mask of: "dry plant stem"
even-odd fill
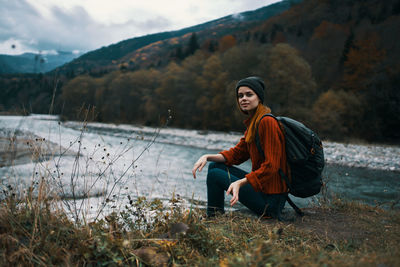
[[[33,241],[34,243],[35,238],[38,228],[38,222],[40,210],[40,204],[41,204],[43,199],[42,197],[44,193],[44,179],[41,179],[40,185],[39,186],[39,190],[37,199],[36,204],[34,208],[34,225],[32,231],[30,243],[30,247],[32,247]]]
[[[53,161],[56,167],[56,171],[57,175],[56,176],[52,173],[50,169],[45,166],[40,160],[39,163],[45,170],[50,177],[55,181],[60,191],[63,203],[65,204],[69,212],[74,215],[74,219],[78,220],[81,209],[77,207],[76,184],[77,180],[79,176],[79,160],[82,154],[81,149],[82,142],[80,141],[83,139],[84,131],[82,130],[79,135],[75,141],[70,143],[69,147],[64,151],[62,151],[61,140],[61,129],[59,124],[59,143],[60,141],[59,150],[60,152],[57,158],[57,162],[53,157]],[[77,143],[79,144],[78,152],[76,153],[70,178],[70,187],[72,195],[72,203],[64,199],[63,196],[66,196],[67,194],[61,179],[61,174],[59,166],[62,158],[72,147],[72,146]],[[84,115],[87,121],[88,112]]]
[[[114,191],[114,190],[116,186],[122,179],[126,174],[130,168],[132,168],[137,161],[144,153],[146,151],[152,146],[159,135],[160,131],[160,129],[157,129],[154,134],[152,139],[148,142],[146,146],[141,152],[131,163],[124,171],[120,176],[114,183],[112,186],[111,190],[108,193],[107,198],[111,198],[110,197]],[[106,203],[104,200],[103,202],[100,209],[100,210],[94,220],[96,221],[105,207]],[[164,127],[168,124],[168,120],[167,122]]]
[[[61,124],[58,122],[58,134],[59,144],[58,157],[51,158],[55,167],[54,171],[40,159],[37,164],[43,169],[52,182],[54,182],[60,194],[61,200],[76,222],[79,222],[79,218],[83,210],[84,205],[84,201],[78,202],[78,182],[82,171],[86,172],[81,176],[85,179],[84,182],[83,198],[88,198],[92,190],[101,179],[104,179],[107,172],[110,174],[105,181],[107,190],[104,196],[104,200],[109,199],[113,194],[117,187],[126,176],[128,172],[151,146],[154,144],[160,133],[161,128],[166,127],[169,122],[170,117],[163,126],[155,131],[151,139],[146,145],[127,167],[123,169],[121,175],[116,175],[112,167],[114,163],[118,161],[123,155],[133,149],[133,145],[126,144],[123,148],[118,151],[116,156],[112,157],[105,167],[97,166],[98,172],[94,180],[90,182],[86,178],[89,172],[90,157],[83,155],[83,146],[82,141],[85,134],[89,113],[89,109],[86,109],[83,125],[79,135],[65,150],[61,145]],[[62,180],[63,174],[60,168],[62,159],[72,148],[78,142],[78,151],[76,152],[69,180],[68,191],[65,183]],[[102,213],[105,207],[107,202],[103,201],[94,217],[96,221]],[[44,176],[41,176],[38,197],[42,199],[43,187],[45,183]],[[85,161],[85,165],[82,170],[81,162],[82,157]],[[71,198],[64,197],[70,192]],[[16,138],[16,133],[15,131],[12,138]],[[40,146],[34,150],[40,151]],[[39,159],[44,158],[39,153]],[[31,235],[35,236],[35,229]],[[48,149],[50,149],[50,145],[46,144]],[[93,155],[99,150],[95,149]],[[21,121],[18,128],[20,128],[22,121]],[[53,93],[55,95],[56,86]],[[14,141],[12,144],[17,145]],[[15,147],[12,151],[16,151]]]
[[[75,220],[78,221],[79,216],[79,212],[77,208],[77,201],[75,189],[76,189],[76,181],[79,176],[79,169],[80,171],[79,165],[79,161],[81,154],[81,144],[82,142],[78,142],[79,144],[79,148],[74,161],[72,172],[70,178],[70,184],[72,195],[72,203],[74,207],[75,216]],[[80,134],[79,139],[81,141],[83,136],[83,130]]]
[[[60,146],[59,145],[60,153],[56,162],[53,157],[53,161],[56,167],[57,175],[58,176],[54,176],[50,169],[45,166],[44,166],[42,162],[39,162],[39,165],[43,168],[56,184],[61,192],[61,197],[66,195],[66,192],[64,188],[64,184],[62,183],[61,178],[62,174],[61,174],[59,166],[60,166],[61,159],[71,148],[78,140],[78,138],[75,142],[71,142],[70,146],[63,152],[61,150],[61,145]],[[70,206],[69,202],[65,202],[65,203],[68,208],[68,210],[72,211],[72,209]],[[60,144],[61,144],[61,132],[59,126],[59,128]]]
[[[69,147],[63,152],[61,150],[61,128],[60,123],[58,129],[60,145],[60,155],[57,159],[53,158],[53,161],[56,167],[56,175],[41,162],[38,163],[45,169],[47,173],[57,185],[60,191],[62,200],[70,214],[73,214],[74,220],[78,222],[83,209],[84,201],[82,201],[78,205],[77,186],[77,182],[80,175],[80,160],[83,156],[82,149],[82,142],[87,126],[87,121],[89,112],[88,108],[85,113],[85,118],[79,135],[76,140],[70,143]],[[113,157],[105,167],[98,166],[98,173],[94,181],[87,185],[87,180],[83,181],[85,190],[84,190],[82,198],[86,198],[90,197],[90,193],[96,185],[104,176],[107,172],[111,172],[106,181],[107,194],[103,195],[103,200],[97,212],[94,220],[96,221],[102,213],[108,202],[104,200],[110,199],[116,188],[129,171],[141,157],[153,145],[160,133],[160,129],[157,128],[151,139],[146,145],[144,149],[132,161],[119,177],[116,177],[112,167],[123,155],[133,149],[133,145],[126,144],[117,154],[115,157]],[[61,179],[62,175],[60,168],[61,158],[78,142],[78,150],[75,157],[70,177],[69,188],[72,196],[70,200],[63,197],[67,195],[66,188]],[[85,158],[85,172],[82,177],[87,177],[89,172],[89,167],[91,156]],[[98,151],[96,147],[92,154],[92,156]],[[168,119],[163,127],[168,125],[169,120]]]

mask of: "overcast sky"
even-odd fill
[[[57,50],[68,51],[78,51],[85,52],[130,38],[158,32],[176,30],[205,22],[225,16],[259,8],[280,1],[278,0],[134,0],[0,0],[0,54],[20,54],[24,52],[36,52],[40,50],[44,53]]]

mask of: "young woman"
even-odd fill
[[[287,175],[284,136],[277,121],[269,115],[260,120],[263,115],[272,111],[263,105],[265,84],[259,77],[248,77],[239,81],[236,86],[237,102],[241,111],[249,117],[244,122],[247,128],[243,136],[235,147],[223,151],[217,154],[208,154],[201,156],[192,169],[193,175],[196,179],[196,171],[201,171],[208,161],[212,161],[208,168],[207,181],[207,196],[208,200],[207,211],[208,216],[214,216],[218,212],[224,213],[224,191],[232,196],[230,203],[232,207],[238,201],[260,216],[280,219],[280,215],[286,201],[287,187],[277,171],[281,168]],[[239,165],[250,158],[252,163],[252,171],[248,173],[231,165]],[[260,141],[264,152],[263,157],[259,152],[255,143],[255,136],[258,124]]]

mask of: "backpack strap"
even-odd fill
[[[296,205],[295,204],[290,198],[287,194],[286,199],[287,201],[290,205],[300,217],[303,217],[304,216],[304,212]]]
[[[264,153],[261,144],[258,127],[259,127],[259,124],[263,118],[268,116],[272,117],[276,120],[277,120],[279,127],[280,127],[278,119],[273,115],[273,114],[269,113],[262,116],[257,125],[255,139],[255,143],[258,150],[261,156],[264,158]],[[286,199],[289,204],[296,212],[300,217],[304,216],[304,214],[301,210],[290,198],[288,194],[287,193],[286,198]],[[281,179],[285,181],[289,189],[289,192],[291,189],[291,184],[288,177],[287,176],[283,171],[280,167],[279,172]]]
[[[299,216],[303,217],[304,216],[304,212],[291,200],[288,194],[286,196],[286,200]],[[283,171],[280,167],[279,172],[281,179],[285,181],[289,189],[289,193],[291,190],[291,183],[289,182],[289,178],[287,176]]]

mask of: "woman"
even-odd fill
[[[239,81],[236,86],[237,103],[241,111],[249,117],[244,122],[247,128],[239,143],[234,147],[216,154],[208,154],[201,156],[192,169],[193,175],[196,179],[196,171],[201,171],[208,161],[213,161],[209,166],[207,177],[207,196],[208,200],[207,211],[208,216],[215,216],[216,212],[224,213],[224,191],[232,196],[230,203],[232,207],[238,200],[258,215],[267,218],[279,218],[286,201],[287,187],[277,171],[281,168],[287,175],[284,136],[277,121],[272,117],[268,116],[260,120],[263,115],[272,112],[269,108],[263,105],[264,101],[264,83],[259,77],[248,77]],[[252,163],[252,171],[248,173],[231,165],[239,165],[250,158]],[[258,125],[260,141],[264,152],[263,157],[259,152],[255,143],[257,125]]]

